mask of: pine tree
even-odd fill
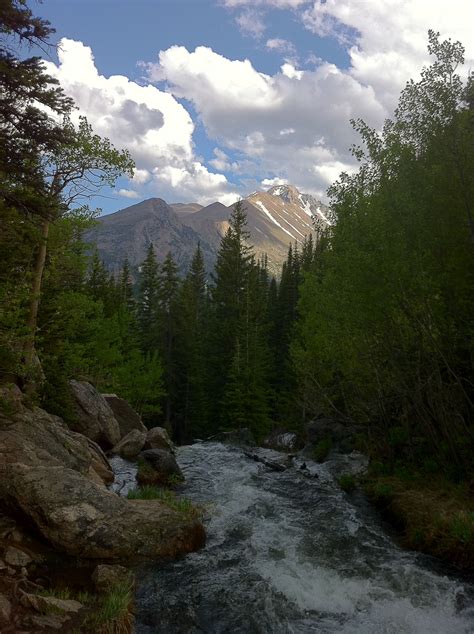
[[[176,438],[177,424],[172,418],[176,401],[177,385],[176,363],[174,353],[174,343],[176,338],[177,318],[177,297],[179,282],[177,271],[177,266],[171,254],[168,253],[160,269],[158,276],[158,321],[160,332],[160,339],[159,350],[164,363],[164,378],[166,393],[164,411],[166,427],[172,431]]]
[[[179,320],[177,346],[177,355],[179,382],[179,396],[180,410],[179,414],[180,428],[179,436],[186,441],[199,437],[209,435],[207,427],[208,400],[206,350],[205,342],[208,325],[208,299],[205,267],[201,249],[199,244],[192,260],[190,269],[181,287],[179,303]]]
[[[129,261],[126,257],[123,263],[118,282],[118,288],[120,304],[126,308],[131,313],[133,313],[135,309],[135,301]]]
[[[263,268],[253,262],[249,272],[239,327],[237,333],[237,344],[224,394],[224,419],[230,427],[235,427],[237,418],[238,422],[249,428],[258,440],[263,438],[270,428],[270,406],[272,394],[270,379],[271,356],[269,347],[268,290],[267,275]]]
[[[109,290],[109,276],[106,268],[102,260],[101,260],[97,250],[95,250],[92,256],[90,267],[86,282],[86,288],[89,295],[96,301],[103,301]]]
[[[154,353],[159,347],[159,326],[158,322],[159,300],[159,282],[158,277],[159,269],[152,242],[148,248],[146,257],[140,268],[139,287],[137,305],[137,316],[140,344],[144,354]]]
[[[252,249],[248,246],[249,234],[246,227],[247,221],[243,205],[240,200],[234,206],[229,222],[229,227],[221,242],[220,248],[218,252],[214,276],[214,287],[212,291],[212,306],[211,325],[209,335],[209,344],[210,356],[213,360],[210,376],[210,386],[213,397],[212,417],[217,422],[221,413],[221,402],[228,377],[237,342],[237,334],[242,316],[242,309],[248,281],[248,277],[252,259]]]

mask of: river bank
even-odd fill
[[[199,517],[164,499],[129,498],[118,495],[111,487],[115,476],[105,452],[130,455],[132,446],[142,468],[162,483],[180,472],[171,451],[151,447],[143,451],[145,443],[154,444],[163,441],[156,428],[146,433],[124,430],[103,396],[88,384],[82,384],[88,399],[81,401],[81,432],[74,431],[59,418],[36,406],[14,385],[1,386],[0,396],[0,631],[11,632],[124,632],[132,632],[133,575],[128,571],[140,562],[177,557],[201,547],[205,542],[205,532]]]
[[[407,471],[398,475],[374,475],[373,471],[364,480],[363,485],[371,501],[396,528],[400,534],[402,543],[405,547],[437,557],[449,564],[467,572],[474,573],[474,497],[467,482],[456,485],[439,475],[428,476]]]

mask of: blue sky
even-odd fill
[[[195,200],[204,204],[217,200],[230,204],[237,196],[281,182],[289,182],[324,199],[326,189],[342,170],[355,169],[348,149],[355,140],[348,119],[361,116],[376,128],[392,113],[401,88],[410,76],[415,77],[426,60],[426,32],[430,27],[472,46],[469,25],[474,23],[474,4],[468,0],[451,0],[449,15],[442,0],[288,0],[47,0],[33,9],[56,27],[56,40],[60,43],[59,58],[54,54],[46,63],[100,135],[109,137],[117,147],[127,147],[136,161],[137,171],[133,181],[122,180],[114,191],[107,191],[98,202],[106,214],[153,195],[171,202]],[[472,65],[474,51],[467,49],[468,64]]]

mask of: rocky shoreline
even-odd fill
[[[3,386],[0,391],[0,569],[0,631],[48,632],[56,629],[81,631],[81,623],[93,609],[78,599],[79,595],[100,595],[96,580],[104,564],[116,575],[122,563],[129,567],[141,559],[173,558],[198,549],[206,542],[204,528],[198,517],[184,514],[158,500],[127,499],[108,489],[115,477],[105,453],[109,452],[129,458],[136,457],[163,485],[172,473],[182,475],[176,463],[170,441],[160,428],[148,431],[127,403],[115,396],[102,397],[90,384],[74,381],[72,387],[78,414],[74,432],[59,418],[29,404],[16,386]],[[113,592],[130,584],[123,575],[114,586]],[[54,573],[62,568],[68,587],[67,594],[60,576]],[[74,598],[62,598],[68,594],[75,587]],[[88,602],[98,606],[95,598]]]

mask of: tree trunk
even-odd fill
[[[37,325],[37,319],[41,293],[41,288],[42,280],[45,264],[50,223],[50,219],[44,218],[41,230],[41,239],[39,248],[36,259],[32,287],[28,317],[27,321],[28,335],[24,348],[24,356],[28,376],[30,369],[39,366],[41,376],[42,373],[36,353],[35,344]]]

